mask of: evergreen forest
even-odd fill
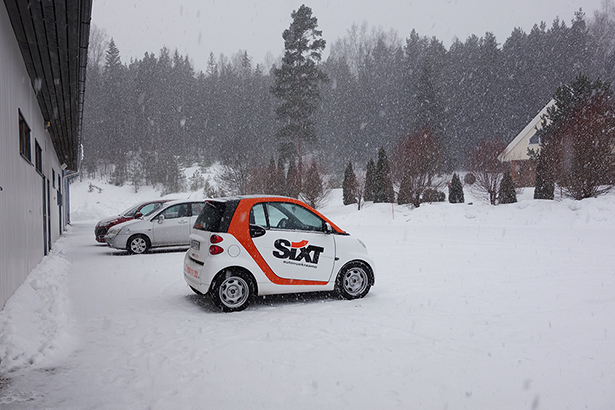
[[[408,37],[402,40],[397,33],[367,28],[366,24],[350,27],[345,38],[330,40],[323,33],[328,54],[319,67],[327,76],[320,86],[320,100],[314,115],[316,138],[303,146],[304,156],[315,160],[329,173],[338,176],[340,186],[345,169],[351,160],[360,169],[383,148],[388,151],[421,128],[428,127],[442,144],[447,171],[465,170],[469,152],[485,139],[509,143],[549,101],[557,88],[572,81],[579,73],[608,82],[615,80],[615,12],[606,7],[589,18],[580,10],[568,21],[557,19],[550,23],[538,22],[529,33],[517,28],[502,43],[491,33],[456,41],[447,49],[439,39],[425,37],[410,28]],[[188,57],[164,48],[123,64],[119,46],[98,35],[91,40],[82,135],[83,151],[82,172],[107,176],[120,185],[137,179],[145,183],[171,185],[181,168],[197,163],[207,165],[218,161],[224,164],[263,167],[280,158],[280,142],[276,135],[281,126],[275,112],[279,102],[272,92],[276,65],[256,64],[245,50],[230,57],[210,55],[207,67],[198,71]]]

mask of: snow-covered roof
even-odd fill
[[[552,99],[526,126],[508,145],[505,149],[499,156],[500,161],[507,162],[514,160],[525,160],[529,159],[527,152],[528,148],[539,149],[539,145],[538,142],[532,143],[531,139],[535,134],[540,123],[542,116],[546,114],[548,109],[555,104],[555,100]]]

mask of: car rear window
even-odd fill
[[[198,217],[193,228],[196,229],[211,232],[216,232],[223,233],[227,232],[234,212],[237,207],[239,201],[206,201],[203,208]]]

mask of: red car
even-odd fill
[[[144,217],[161,208],[164,203],[169,200],[155,200],[140,203],[117,215],[100,220],[95,227],[95,237],[98,242],[105,243],[105,239],[104,238],[108,231],[108,229],[115,225],[138,218]]]

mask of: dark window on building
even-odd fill
[[[20,150],[20,154],[31,163],[31,141],[30,143],[31,135],[31,131],[20,110],[19,113],[19,132]]]
[[[37,171],[41,174],[43,174],[42,157],[42,149],[38,143],[39,142],[35,140],[35,166]]]
[[[532,144],[540,144],[540,138],[535,134],[530,138],[529,143]]]
[[[56,170],[52,169],[52,180],[53,188],[55,188],[55,171]]]

